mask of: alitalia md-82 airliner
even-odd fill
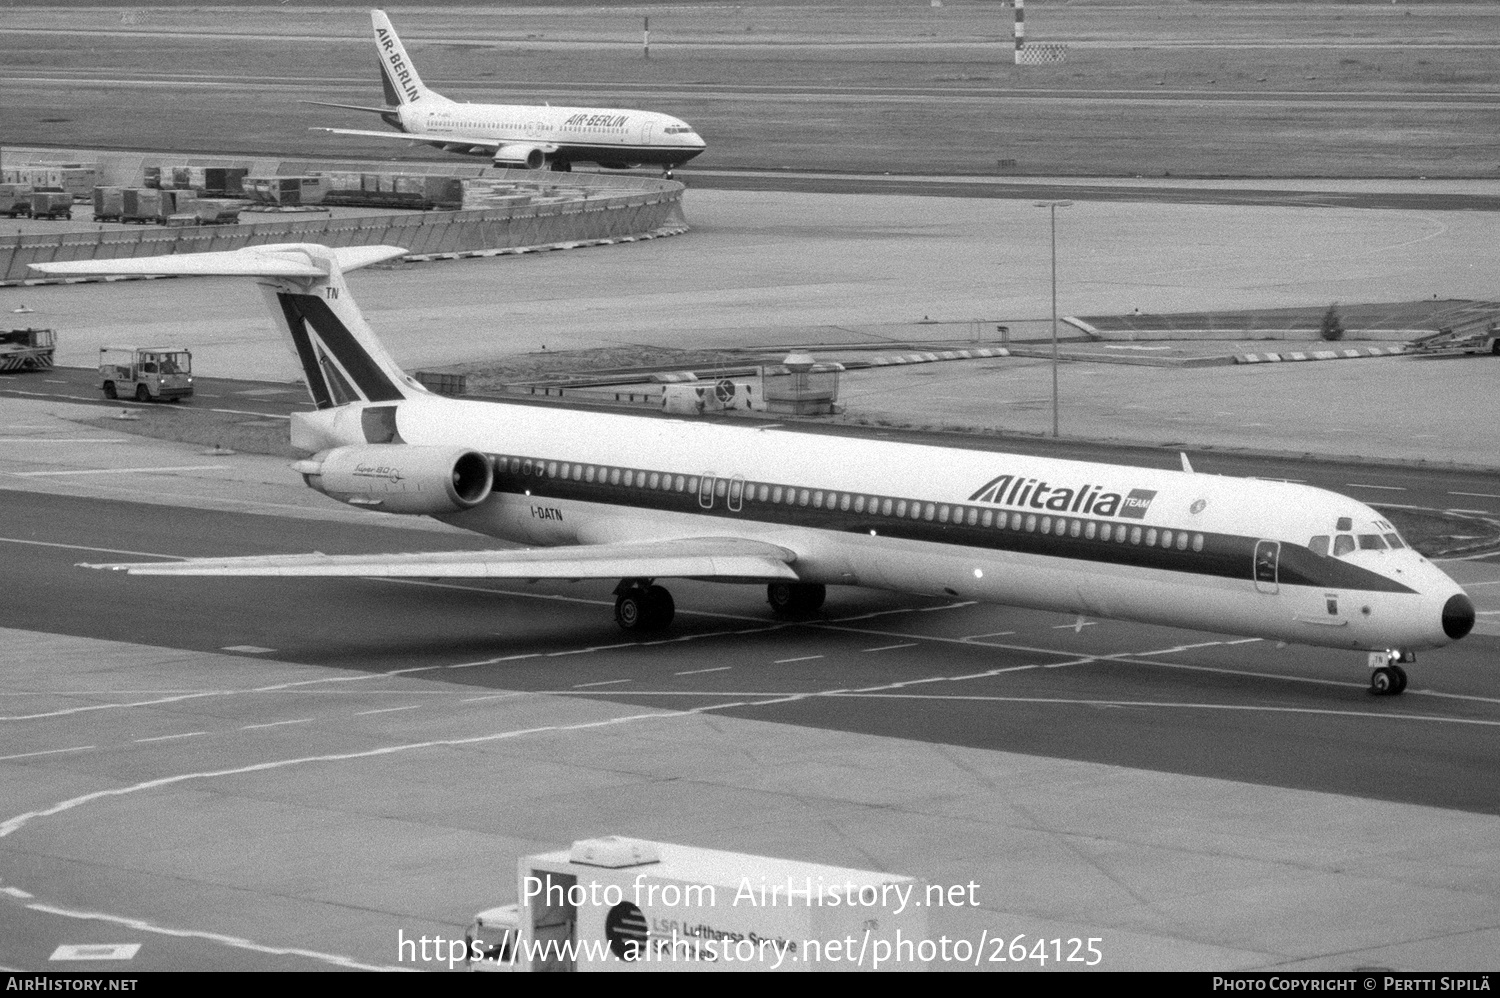
[[[368,327],[350,294],[342,272],[403,255],[401,248],[285,244],[197,254],[32,265],[48,275],[241,275],[260,283],[277,326],[295,350],[316,409],[292,416],[292,443],[313,455],[291,466],[318,492],[367,510],[420,515],[530,547],[517,549],[340,556],[297,554],[96,566],[154,575],[617,579],[615,618],[629,632],[662,629],[673,619],[674,601],[659,579],[682,578],[765,585],[773,612],[793,616],[816,613],[829,585],[860,586],[1143,622],[1367,652],[1373,693],[1401,693],[1414,653],[1464,637],[1475,624],[1475,607],[1455,582],[1405,542],[1380,513],[1351,498],[1299,484],[1191,473],[1150,469],[759,427],[438,396],[402,372]]]
[[[368,136],[428,144],[451,152],[489,157],[496,166],[567,171],[576,161],[623,169],[649,164],[662,166],[666,172],[704,152],[705,142],[686,122],[661,113],[622,109],[459,103],[426,88],[384,11],[371,11],[386,106],[380,107],[313,101],[304,102],[376,113],[399,132],[333,128],[315,129],[338,134]]]

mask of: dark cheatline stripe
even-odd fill
[[[380,402],[401,400],[405,396],[357,342],[353,335],[333,313],[322,299],[314,296],[280,293],[279,297],[290,319],[293,313],[300,319],[300,323],[288,322],[295,328],[302,323],[308,325],[353,380],[355,388],[366,400]],[[307,362],[304,356],[304,370]]]
[[[1202,576],[1254,581],[1256,544],[1264,538],[1186,530],[1205,537],[1203,551],[1195,551],[1018,530],[939,522],[748,499],[749,484],[740,510],[729,510],[723,496],[714,496],[712,507],[703,508],[698,490],[674,491],[579,481],[509,471],[508,466],[497,470],[493,492],[528,496],[532,501],[544,499],[575,500],[619,506],[866,534],[873,530],[881,536],[989,550],[1001,550],[1093,563],[1126,565]],[[1414,593],[1412,589],[1379,574],[1341,560],[1319,556],[1302,545],[1280,541],[1278,584],[1333,590]],[[1112,523],[1117,530],[1138,525],[1130,520],[1028,511],[1081,523]],[[550,459],[521,459],[535,468],[545,468]],[[975,505],[979,508],[1007,514],[1021,510]],[[970,505],[948,502],[949,507],[966,511]]]

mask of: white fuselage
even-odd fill
[[[892,589],[1342,648],[1414,649],[1444,645],[1443,605],[1463,590],[1400,539],[1377,512],[1351,498],[1301,485],[773,429],[427,396],[396,403],[396,425],[405,444],[473,447],[492,456],[498,469],[493,495],[474,509],[441,517],[446,522],[492,536],[539,546],[734,536],[764,541],[798,552],[793,569],[804,582]],[[363,443],[357,420],[329,410],[309,416],[325,427],[327,445]],[[1324,549],[1354,547],[1338,557],[1316,553],[1320,537]]]
[[[680,165],[701,153],[706,145],[689,125],[677,118],[660,113],[621,109],[459,103],[431,93],[421,99],[404,105],[399,110],[400,127],[407,133],[451,142],[455,151],[479,138],[509,146],[535,145],[552,157],[614,165],[659,164]],[[495,155],[477,147],[477,153]]]

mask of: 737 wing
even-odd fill
[[[706,537],[655,541],[532,549],[345,555],[308,554],[189,559],[163,562],[85,564],[81,567],[122,571],[143,575],[216,576],[485,578],[578,580],[600,578],[690,578],[752,582],[797,581],[799,577],[790,565],[796,553],[777,545],[735,537]]]

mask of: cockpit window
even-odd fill
[[[1333,553],[1335,557],[1339,557],[1349,553],[1355,550],[1355,541],[1353,536],[1349,534],[1340,534],[1335,537],[1334,542]]]
[[[1309,549],[1316,554],[1323,556],[1327,556],[1329,549],[1330,539],[1329,535],[1318,535],[1311,538],[1308,544]]]
[[[1339,517],[1336,523],[1336,530],[1341,531],[1348,531],[1352,530],[1352,517]]]
[[[1358,534],[1359,549],[1364,550],[1382,550],[1386,549],[1386,543],[1379,534]]]
[[[1405,547],[1404,543],[1397,533],[1391,532],[1384,535],[1385,539],[1392,549],[1401,549]]]

